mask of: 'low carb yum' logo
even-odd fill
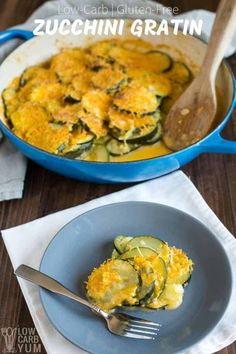
[[[17,328],[8,327],[6,328],[1,328],[1,333],[4,338],[5,343],[5,347],[4,352],[7,353],[15,353],[16,351],[15,344],[17,332]]]
[[[4,327],[6,328],[1,328],[1,333],[4,339],[5,343],[5,347],[3,351],[5,353],[14,353],[18,352],[23,353],[40,353],[41,351],[41,344],[39,340],[39,337],[37,333],[35,328],[29,328],[25,327],[21,328],[17,327]]]

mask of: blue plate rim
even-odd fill
[[[49,248],[57,237],[59,233],[71,223],[75,220],[85,215],[98,209],[104,209],[108,207],[117,205],[122,204],[134,204],[153,205],[166,208],[167,209],[171,209],[178,213],[186,216],[190,218],[194,222],[201,225],[203,227],[208,231],[218,244],[225,256],[229,272],[230,282],[230,288],[228,292],[228,296],[226,302],[225,307],[222,312],[221,317],[211,326],[192,344],[179,351],[173,352],[173,354],[182,354],[184,350],[188,350],[195,345],[199,343],[210,334],[217,325],[221,322],[228,307],[230,300],[232,296],[233,280],[233,274],[231,264],[228,256],[224,247],[213,232],[202,222],[194,216],[180,209],[164,204],[152,202],[144,201],[131,201],[127,201],[111,203],[99,206],[88,210],[75,217],[68,222],[61,228],[59,229],[50,241],[43,254],[40,262],[39,269],[41,271],[46,254]],[[82,349],[90,354],[97,354],[97,352],[92,352],[82,346],[78,345],[79,344],[66,336],[54,321],[48,312],[44,303],[43,296],[43,292],[48,290],[39,287],[39,294],[41,303],[47,317],[54,328],[67,340],[78,348]]]

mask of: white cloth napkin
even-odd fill
[[[131,9],[138,7],[145,7],[152,8],[152,16],[146,14],[146,17],[152,17],[156,19],[165,17],[169,18],[173,17],[165,9],[163,6],[153,1],[136,0],[135,2],[132,0],[107,0],[103,1],[99,0],[80,0],[79,2],[76,0],[59,0],[47,2],[37,9],[24,24],[16,26],[17,28],[33,30],[34,26],[34,19],[39,18],[56,18],[61,19],[65,17],[72,19],[81,17],[82,19],[95,17],[93,14],[88,14],[83,12],[84,5],[93,7],[101,5],[102,3],[110,10],[106,15],[102,14],[95,16],[98,17],[121,17],[124,15],[118,14],[117,16],[116,8],[122,4],[128,6],[129,10],[128,13],[132,13]],[[9,199],[20,198],[22,197],[26,167],[26,160],[7,140],[0,145],[0,201]],[[177,16],[180,18],[195,19],[203,19],[203,37],[207,40],[214,20],[214,14],[208,11],[202,10],[195,10]],[[15,40],[1,46],[0,53],[0,63],[19,43],[19,41]],[[233,54],[236,48],[236,35],[226,54],[226,56]],[[68,8],[77,9],[74,14],[67,15],[68,13]],[[130,17],[141,17],[137,13],[129,16]],[[66,8],[66,12],[62,10]]]
[[[5,200],[14,199],[18,199],[22,197],[22,193],[24,184],[24,180],[26,168],[26,160],[24,156],[6,139],[0,144],[0,201]]]
[[[23,225],[2,231],[2,235],[14,269],[21,264],[24,263],[35,268],[39,268],[40,261],[46,248],[50,241],[54,236],[64,225],[75,217],[89,210],[102,205],[117,202],[134,200],[156,202],[172,206],[180,209],[196,217],[208,226],[220,241],[227,252],[233,271],[233,291],[230,303],[222,320],[217,326],[205,339],[188,350],[183,354],[208,354],[213,353],[232,343],[236,338],[236,309],[235,305],[236,287],[236,240],[223,225],[205,202],[190,180],[185,176],[183,172],[178,171],[164,177],[135,186],[94,200],[78,206],[58,212]],[[36,327],[48,354],[80,354],[85,352],[74,346],[57,332],[49,321],[40,302],[38,288],[30,283],[21,279],[18,279],[24,296]]]

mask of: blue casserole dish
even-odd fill
[[[178,169],[201,154],[210,152],[219,153],[236,153],[236,142],[226,140],[221,137],[221,132],[236,106],[236,82],[233,74],[227,63],[223,62],[218,72],[216,85],[220,99],[220,107],[218,124],[206,137],[197,143],[183,150],[159,157],[136,161],[126,162],[93,162],[74,160],[48,153],[29,144],[18,137],[6,126],[2,103],[0,103],[0,128],[8,139],[26,156],[42,166],[59,174],[79,180],[102,183],[123,183],[143,181],[164,175]],[[77,36],[69,35],[65,36],[59,35],[34,37],[32,32],[14,29],[3,32],[0,32],[0,44],[16,37],[28,40],[22,44],[5,59],[0,68],[0,94],[13,78],[21,74],[26,67],[40,63],[48,59],[63,47],[68,46],[84,46],[97,40],[95,38],[89,38],[85,36]],[[167,36],[153,36],[144,38],[157,45],[165,45],[165,51],[169,51],[172,56],[177,59],[179,55],[184,55],[187,62],[194,71],[202,62],[206,48],[205,42],[201,39],[196,37],[183,35],[180,31],[177,36],[171,33]],[[104,39],[100,35],[98,40]]]

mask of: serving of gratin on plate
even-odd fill
[[[155,340],[146,341],[127,338],[111,334],[103,320],[85,307],[69,299],[41,288],[40,293],[42,304],[50,320],[59,332],[75,344],[92,353],[103,354],[112,354],[124,353],[135,354],[139,352],[147,354],[177,354],[191,346],[206,336],[216,325],[222,317],[231,295],[232,283],[230,265],[226,254],[221,244],[212,232],[197,220],[182,211],[163,205],[145,202],[122,202],[102,206],[88,211],[77,217],[62,228],[52,240],[41,259],[40,271],[51,277],[82,298],[87,298],[89,302],[111,315],[121,313],[144,319],[162,325]],[[217,273],[217,282],[214,280]]]
[[[162,123],[166,113],[192,80],[192,73],[184,62],[176,61],[163,50],[158,49],[149,42],[139,39],[129,39],[125,40],[111,39],[97,42],[84,48],[75,48],[62,50],[48,61],[44,63],[26,68],[21,76],[14,79],[2,93],[5,115],[8,125],[16,135],[32,145],[48,152],[69,158],[90,161],[131,161],[164,155],[171,152],[162,141]]]
[[[102,309],[109,311],[119,306],[137,306],[142,308],[155,309],[174,309],[180,306],[183,300],[184,288],[188,285],[193,269],[193,263],[182,250],[174,247],[170,247],[166,242],[157,238],[150,236],[129,237],[120,235],[115,238],[114,243],[114,249],[112,253],[112,257],[96,268],[91,273],[86,284],[88,298]]]

